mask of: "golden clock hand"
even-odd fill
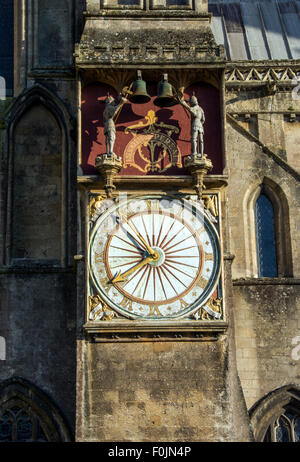
[[[137,236],[144,245],[145,245],[146,249],[150,255],[155,256],[155,252],[147,243],[141,235],[135,228],[128,220],[126,216],[122,215],[123,220],[127,223],[132,230]],[[129,231],[124,228],[124,231],[131,236],[132,240],[133,239],[139,246],[140,244],[136,238],[136,237],[132,235]],[[121,221],[121,216],[119,217],[117,217],[117,221],[119,224],[119,225],[123,227],[123,225]]]
[[[150,255],[155,256],[156,254],[155,250],[154,250],[151,248],[140,234],[132,225],[127,219],[126,221],[127,223],[130,227],[136,234],[140,240],[145,246],[147,250]]]
[[[114,278],[113,278],[111,282],[114,283],[120,282],[124,282],[126,277],[134,272],[139,269],[146,265],[151,261],[153,261],[154,256],[149,256],[147,257],[139,263],[134,266],[122,274],[120,270]],[[156,257],[156,252],[155,255]]]

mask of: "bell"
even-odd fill
[[[137,71],[137,80],[134,81],[132,88],[132,94],[129,98],[130,101],[135,104],[144,104],[150,101],[152,99],[151,98],[148,94],[146,88],[146,83],[143,79],[142,81],[142,76],[141,71]]]
[[[178,102],[175,98],[173,94],[173,91],[172,86],[168,81],[168,74],[163,74],[163,77],[158,86],[158,95],[154,102],[155,105],[161,107],[170,107],[174,105],[178,104]]]

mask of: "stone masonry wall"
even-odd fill
[[[300,385],[300,364],[293,354],[295,346],[292,342],[295,337],[300,335],[300,285],[273,285],[269,283],[262,285],[253,284],[253,285],[234,286],[234,307],[236,326],[237,361],[239,374],[242,384],[248,409],[266,394],[278,388],[291,384]]]
[[[292,351],[294,347],[292,343],[293,338],[300,335],[300,288],[299,284],[300,270],[299,226],[300,188],[299,177],[284,164],[280,165],[281,158],[297,170],[298,163],[297,122],[290,121],[289,110],[291,103],[291,92],[280,92],[271,96],[264,95],[262,91],[243,91],[239,92],[227,91],[227,110],[232,113],[240,114],[249,111],[257,121],[257,131],[255,135],[261,142],[279,156],[277,160],[259,147],[251,137],[246,136],[231,120],[227,119],[227,142],[229,169],[228,208],[231,252],[236,256],[233,263],[235,329],[238,370],[248,409],[266,394],[275,389],[290,384],[300,385],[300,361],[293,359]],[[252,209],[254,205],[249,198],[263,181],[269,181],[280,194],[279,200],[287,211],[281,226],[291,246],[291,255],[287,256],[287,270],[293,278],[258,279],[255,270],[256,250],[253,244],[254,216]],[[300,110],[299,102],[294,101],[294,111]],[[279,248],[279,252],[284,252],[284,248]],[[244,124],[244,128],[251,129]]]
[[[227,349],[223,339],[216,342],[174,342],[112,343],[104,344],[80,343],[78,351],[79,376],[83,380],[78,385],[78,402],[85,403],[84,408],[78,409],[77,441],[229,441],[233,434],[232,423],[229,402],[229,395],[226,391],[227,363]]]

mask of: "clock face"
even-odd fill
[[[122,201],[109,209],[98,218],[91,235],[89,254],[89,269],[91,278],[96,291],[109,306],[127,317],[154,319],[183,317],[202,306],[211,295],[217,285],[220,269],[220,258],[218,234],[214,227],[193,202],[169,196],[151,195]]]

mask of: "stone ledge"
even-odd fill
[[[0,275],[3,274],[3,275],[8,274],[6,275],[28,274],[46,274],[75,273],[76,272],[73,266],[64,268],[65,267],[54,267],[40,266],[36,265],[35,267],[32,263],[31,267],[30,265],[21,267],[14,266],[4,267],[0,267]]]
[[[214,341],[218,340],[220,334],[225,333],[228,327],[227,323],[223,321],[188,321],[184,320],[164,321],[156,321],[116,320],[118,321],[88,322],[83,327],[83,331],[92,341],[97,343],[102,342],[168,342]]]
[[[212,13],[197,11],[193,11],[186,8],[178,9],[165,9],[153,9],[145,11],[144,9],[108,9],[102,10],[98,12],[84,12],[84,17],[90,19],[95,19],[102,18],[109,19],[118,18],[127,19],[125,18],[152,19],[156,18],[159,20],[167,20],[168,18],[185,19],[197,19],[210,22],[212,17]]]
[[[271,278],[265,277],[267,278],[245,278],[233,279],[233,286],[253,286],[262,285],[266,286],[271,285],[300,285],[300,279],[294,278]]]
[[[143,182],[143,185],[162,185],[167,186],[168,184],[171,188],[177,185],[184,187],[191,187],[193,182],[191,175],[173,176],[141,176],[131,176],[117,176],[114,181],[115,184],[126,185],[126,187],[129,185],[140,185],[141,181]],[[228,175],[208,175],[205,179],[204,183],[210,188],[218,188],[228,185]],[[86,184],[92,187],[103,187],[103,178],[99,175],[79,175],[77,179],[78,184]]]

